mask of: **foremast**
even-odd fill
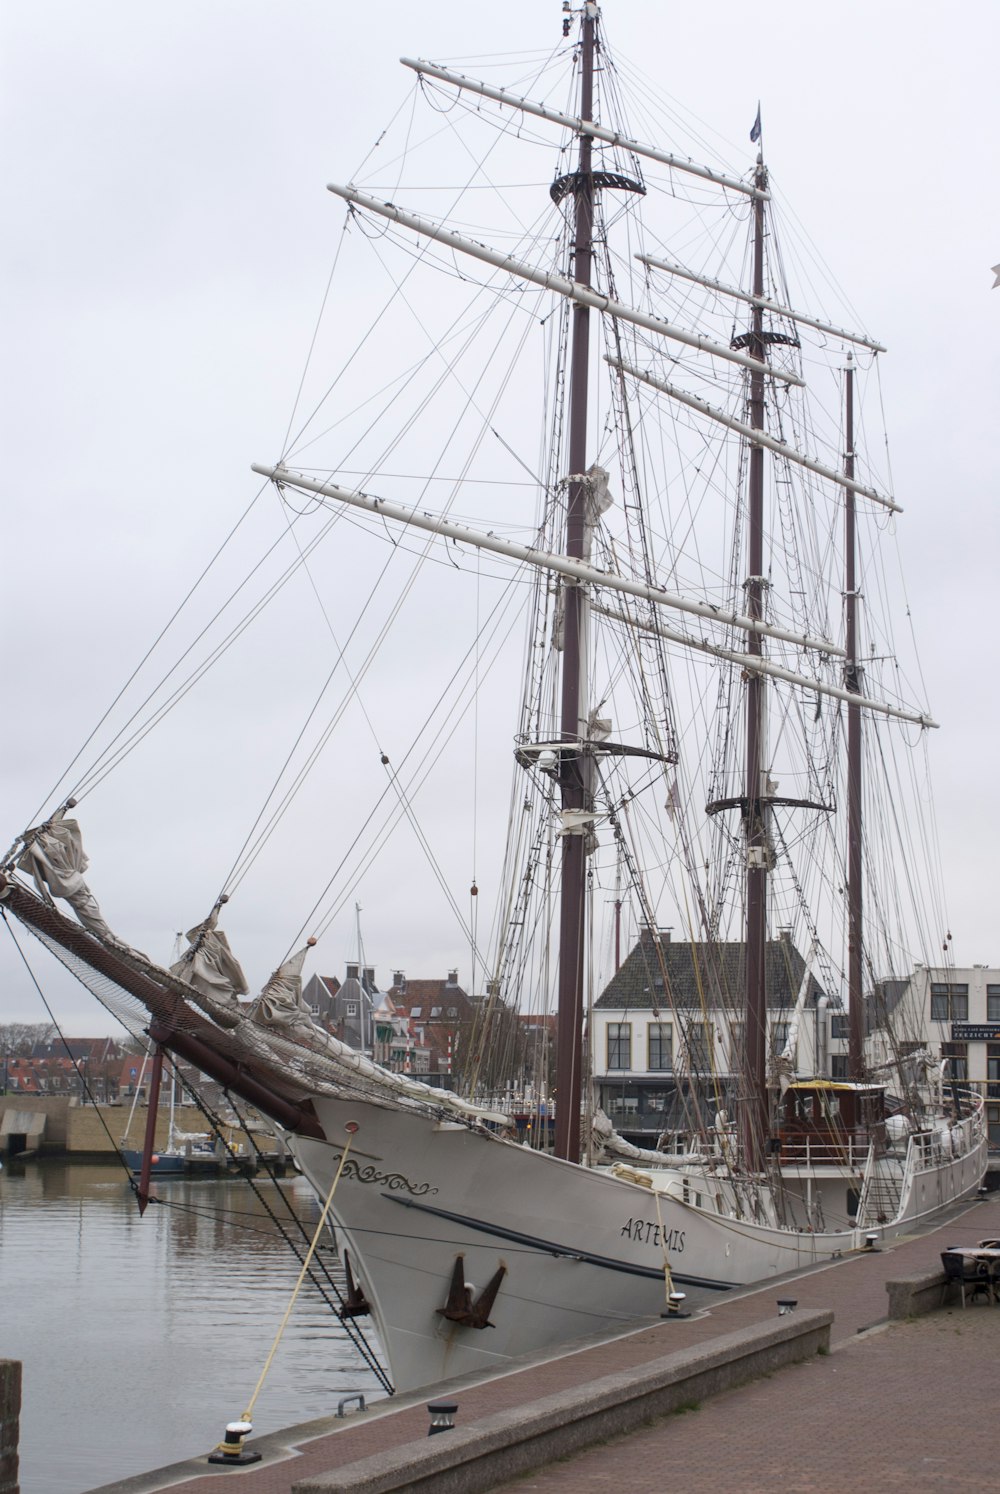
[[[586,593],[580,585],[564,585],[564,638],[561,685],[560,758],[560,795],[564,831],[562,838],[556,1078],[556,1156],[576,1162],[580,1157],[580,1102],[582,1090],[582,1023],[584,1006],[585,944],[586,831],[579,819],[587,798],[586,766],[580,749],[586,728],[588,694],[584,648]],[[587,436],[590,342],[590,307],[577,301],[572,312],[568,438],[569,471],[565,551],[570,558],[583,560],[586,552]],[[580,131],[578,165],[572,186],[575,202],[572,279],[587,288],[591,286],[595,187],[592,168],[592,136]],[[592,122],[594,69],[597,44],[597,6],[587,0],[581,22],[581,121]]]

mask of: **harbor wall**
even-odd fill
[[[112,1156],[123,1140],[129,1112],[125,1105],[79,1105],[75,1099],[63,1096],[9,1095],[0,1098],[0,1151],[11,1156],[22,1150],[41,1156]],[[205,1119],[195,1107],[179,1106],[175,1112],[175,1130],[180,1133],[204,1133],[208,1127]],[[142,1149],[148,1110],[140,1105],[133,1116],[127,1143],[131,1148]],[[167,1147],[171,1120],[168,1111],[162,1107],[157,1117],[155,1143],[158,1148]],[[256,1143],[265,1152],[275,1152],[277,1145],[273,1135],[255,1132]],[[235,1128],[231,1137],[232,1144],[252,1151],[245,1131]]]
[[[19,1423],[21,1403],[21,1389],[22,1367],[20,1361],[0,1359],[0,1494],[19,1494]]]

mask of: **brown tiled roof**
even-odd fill
[[[645,932],[594,1004],[598,1008],[622,1009],[697,1008],[701,1006],[735,1008],[742,1006],[745,986],[745,944],[741,942],[674,942],[662,936],[658,949],[651,935]],[[765,953],[765,975],[768,1006],[778,1008],[795,1004],[804,971],[804,959],[788,937],[767,942]],[[811,977],[809,999],[814,1002],[823,992],[817,982]]]
[[[405,989],[399,990],[393,985],[389,993],[399,1010],[403,1011],[422,1025],[432,1022],[440,1023],[469,1022],[474,1019],[476,1010],[475,1003],[459,985],[449,985],[446,979],[407,979]],[[455,1008],[456,1016],[448,1016],[449,1008]],[[419,1011],[420,1015],[414,1018],[415,1011]],[[438,1014],[432,1017],[432,1011]]]
[[[398,993],[403,998],[416,1004],[425,1003],[431,1000],[439,1001],[449,994],[457,993],[467,1000],[467,993],[458,985],[448,985],[446,978],[438,979],[407,979],[405,985]],[[398,989],[394,986],[389,989],[395,1000]]]

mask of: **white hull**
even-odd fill
[[[759,1281],[860,1248],[872,1228],[885,1237],[975,1192],[986,1169],[986,1144],[978,1124],[961,1155],[921,1159],[911,1146],[897,1215],[883,1225],[814,1231],[782,1228],[774,1221],[734,1217],[727,1184],[694,1171],[657,1173],[655,1190],[604,1171],[580,1167],[451,1121],[440,1122],[373,1104],[318,1096],[313,1103],[330,1143],[289,1136],[289,1145],[321,1199],[330,1191],[351,1121],[358,1126],[330,1211],[371,1308],[398,1391],[504,1366],[513,1358],[658,1315],[666,1308],[665,1254],[676,1286],[724,1289]],[[507,1269],[485,1329],[462,1326],[442,1318],[457,1255],[463,1257],[464,1278],[477,1296],[501,1265]],[[809,1187],[825,1192],[827,1214],[851,1180],[833,1169],[814,1169]]]

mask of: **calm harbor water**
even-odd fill
[[[7,1167],[0,1175],[0,1356],[23,1360],[24,1384],[20,1450],[22,1494],[73,1494],[210,1449],[247,1406],[301,1268],[246,1181],[156,1181],[161,1200],[140,1219],[125,1174],[119,1165],[45,1162]],[[384,1393],[330,1310],[306,1281],[253,1413],[256,1434],[334,1412],[339,1397],[359,1389],[371,1399]],[[282,1183],[311,1233],[319,1213],[310,1189],[297,1176]],[[262,1193],[274,1205],[277,1186],[259,1182]]]

